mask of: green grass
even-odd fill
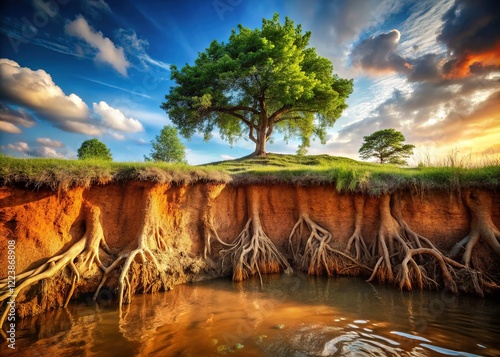
[[[97,184],[105,184],[116,181],[128,181],[133,180],[154,182],[187,184],[200,181],[221,182],[228,182],[232,179],[228,174],[213,168],[204,168],[175,164],[143,162],[138,163],[132,162],[114,162],[95,160],[70,160],[37,158],[23,159],[0,156],[0,185],[21,184],[38,188],[47,187],[53,190],[63,190],[76,186],[88,187]]]
[[[307,155],[303,156],[295,155],[268,154],[266,157],[246,157],[238,159],[211,163],[203,166],[208,167],[214,167],[232,173],[242,173],[257,169],[287,168],[302,167],[323,167],[346,164],[347,165],[353,165],[374,166],[374,164],[366,163],[343,157],[338,157],[326,155]]]
[[[117,181],[139,180],[143,181],[183,183],[187,184],[202,181],[229,183],[237,185],[244,184],[332,185],[340,192],[362,192],[375,195],[406,189],[421,191],[436,189],[451,191],[458,191],[464,188],[479,187],[496,189],[500,187],[500,164],[474,168],[454,167],[428,167],[406,168],[362,162],[346,158],[325,155],[305,156],[270,154],[264,157],[245,158],[197,166],[150,163],[137,163],[44,159],[19,159],[0,156],[0,185],[21,184],[37,188],[46,187],[55,190],[65,189],[75,186],[89,186],[95,184],[104,184]]]
[[[266,157],[245,158],[215,163],[205,166],[219,169],[231,174],[235,184],[250,184],[254,183],[277,184],[284,183],[302,185],[334,185],[338,191],[351,192],[364,192],[376,195],[402,189],[410,189],[423,191],[433,189],[439,189],[454,191],[469,187],[500,188],[500,165],[495,165],[471,168],[457,167],[429,167],[407,168],[390,165],[383,165],[358,161],[342,157],[337,157],[325,155],[311,156],[283,155],[271,154]]]

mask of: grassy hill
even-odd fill
[[[284,183],[305,185],[326,184],[332,184],[340,191],[355,191],[376,194],[402,189],[418,189],[423,190],[436,188],[454,191],[469,187],[476,187],[495,188],[500,187],[500,164],[474,168],[454,167],[424,167],[412,168],[363,162],[343,157],[338,157],[326,155],[306,156],[270,154],[265,157],[254,157],[218,162],[202,166],[208,168],[215,168],[231,175],[234,183],[243,184],[261,183],[274,184]]]
[[[349,158],[326,155],[305,155],[301,156],[297,155],[269,154],[264,157],[245,157],[233,160],[228,160],[201,165],[207,167],[214,167],[227,172],[236,173],[241,173],[254,170],[275,168],[280,169],[285,169],[303,167],[309,167],[324,168],[344,164],[351,165],[374,166],[374,164],[357,161]]]
[[[139,180],[157,182],[170,182],[188,184],[198,182],[221,182],[233,184],[263,184],[334,185],[338,191],[355,192],[363,192],[375,195],[402,189],[426,190],[431,189],[439,189],[454,191],[469,187],[500,188],[500,165],[491,165],[477,168],[449,167],[432,167],[404,168],[391,165],[382,165],[357,161],[348,158],[325,155],[307,156],[270,154],[265,157],[249,157],[197,166],[167,164],[163,163],[139,163],[44,159],[22,159],[0,156],[0,185],[21,184],[37,188],[48,187],[53,190],[66,189],[73,186],[89,186],[93,184],[104,184],[115,181]]]

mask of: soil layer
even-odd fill
[[[376,196],[337,192],[334,186],[255,185],[245,186],[205,183],[186,185],[129,182],[71,189],[59,192],[10,186],[0,188],[0,261],[7,262],[9,241],[15,241],[16,311],[20,318],[64,305],[71,299],[92,293],[97,301],[101,291],[111,292],[120,306],[129,302],[134,294],[166,290],[177,284],[232,274],[235,280],[241,280],[250,275],[301,270],[314,274],[339,274],[362,275],[371,280],[394,284],[404,289],[421,288],[446,289],[484,294],[497,288],[500,280],[500,193],[481,189],[470,189],[452,193],[437,190],[417,193],[408,191]],[[7,278],[0,281],[0,308],[3,312],[10,295]],[[0,279],[8,276],[8,263],[0,264]]]

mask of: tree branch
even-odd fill
[[[252,127],[254,126],[250,127],[249,137],[252,142],[257,143],[257,139],[254,135],[254,127]]]
[[[276,125],[272,122],[271,122],[267,130],[266,135],[266,142],[270,138],[272,134],[274,129],[274,125]]]
[[[316,113],[319,111],[317,110],[309,109],[311,110],[298,108],[294,108],[289,110],[285,113],[284,114],[288,114],[297,112],[310,113]],[[282,121],[293,119],[300,119],[304,118],[302,116],[288,117],[284,117],[283,114],[278,117],[280,118],[278,119],[276,119],[275,118],[274,123],[278,123]]]
[[[274,122],[280,118],[283,115],[287,113],[291,110],[292,106],[284,104],[280,109],[279,109],[275,112],[269,117],[269,121]]]
[[[225,107],[214,107],[213,110],[216,111],[228,112],[243,111],[248,111],[254,114],[260,114],[260,113],[257,109],[250,107],[242,105],[238,105],[240,106],[235,106],[229,107],[231,106]]]
[[[239,119],[244,123],[250,128],[255,128],[255,126],[252,122],[248,120],[242,115],[226,108],[215,108],[211,111],[221,112],[219,113],[225,113],[233,116]]]
[[[279,119],[274,121],[274,123],[277,123],[287,120],[304,119],[304,117],[300,116],[296,116],[292,117],[282,117]]]

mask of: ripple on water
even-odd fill
[[[354,320],[353,322],[356,324],[365,324],[369,322],[368,320]]]
[[[479,355],[465,352],[452,350],[436,346],[429,344],[422,343],[421,346],[444,355],[451,356],[475,357],[482,357]]]
[[[360,333],[356,331],[351,331],[338,327],[319,325],[321,324],[303,324],[294,328],[290,328],[283,336],[278,336],[266,346],[263,347],[265,356],[357,356],[425,356],[422,354],[413,353],[409,354],[400,348],[398,342],[379,336]]]
[[[431,342],[430,340],[420,336],[415,335],[397,331],[391,331],[390,333],[395,335],[407,338],[421,341],[426,342]]]

